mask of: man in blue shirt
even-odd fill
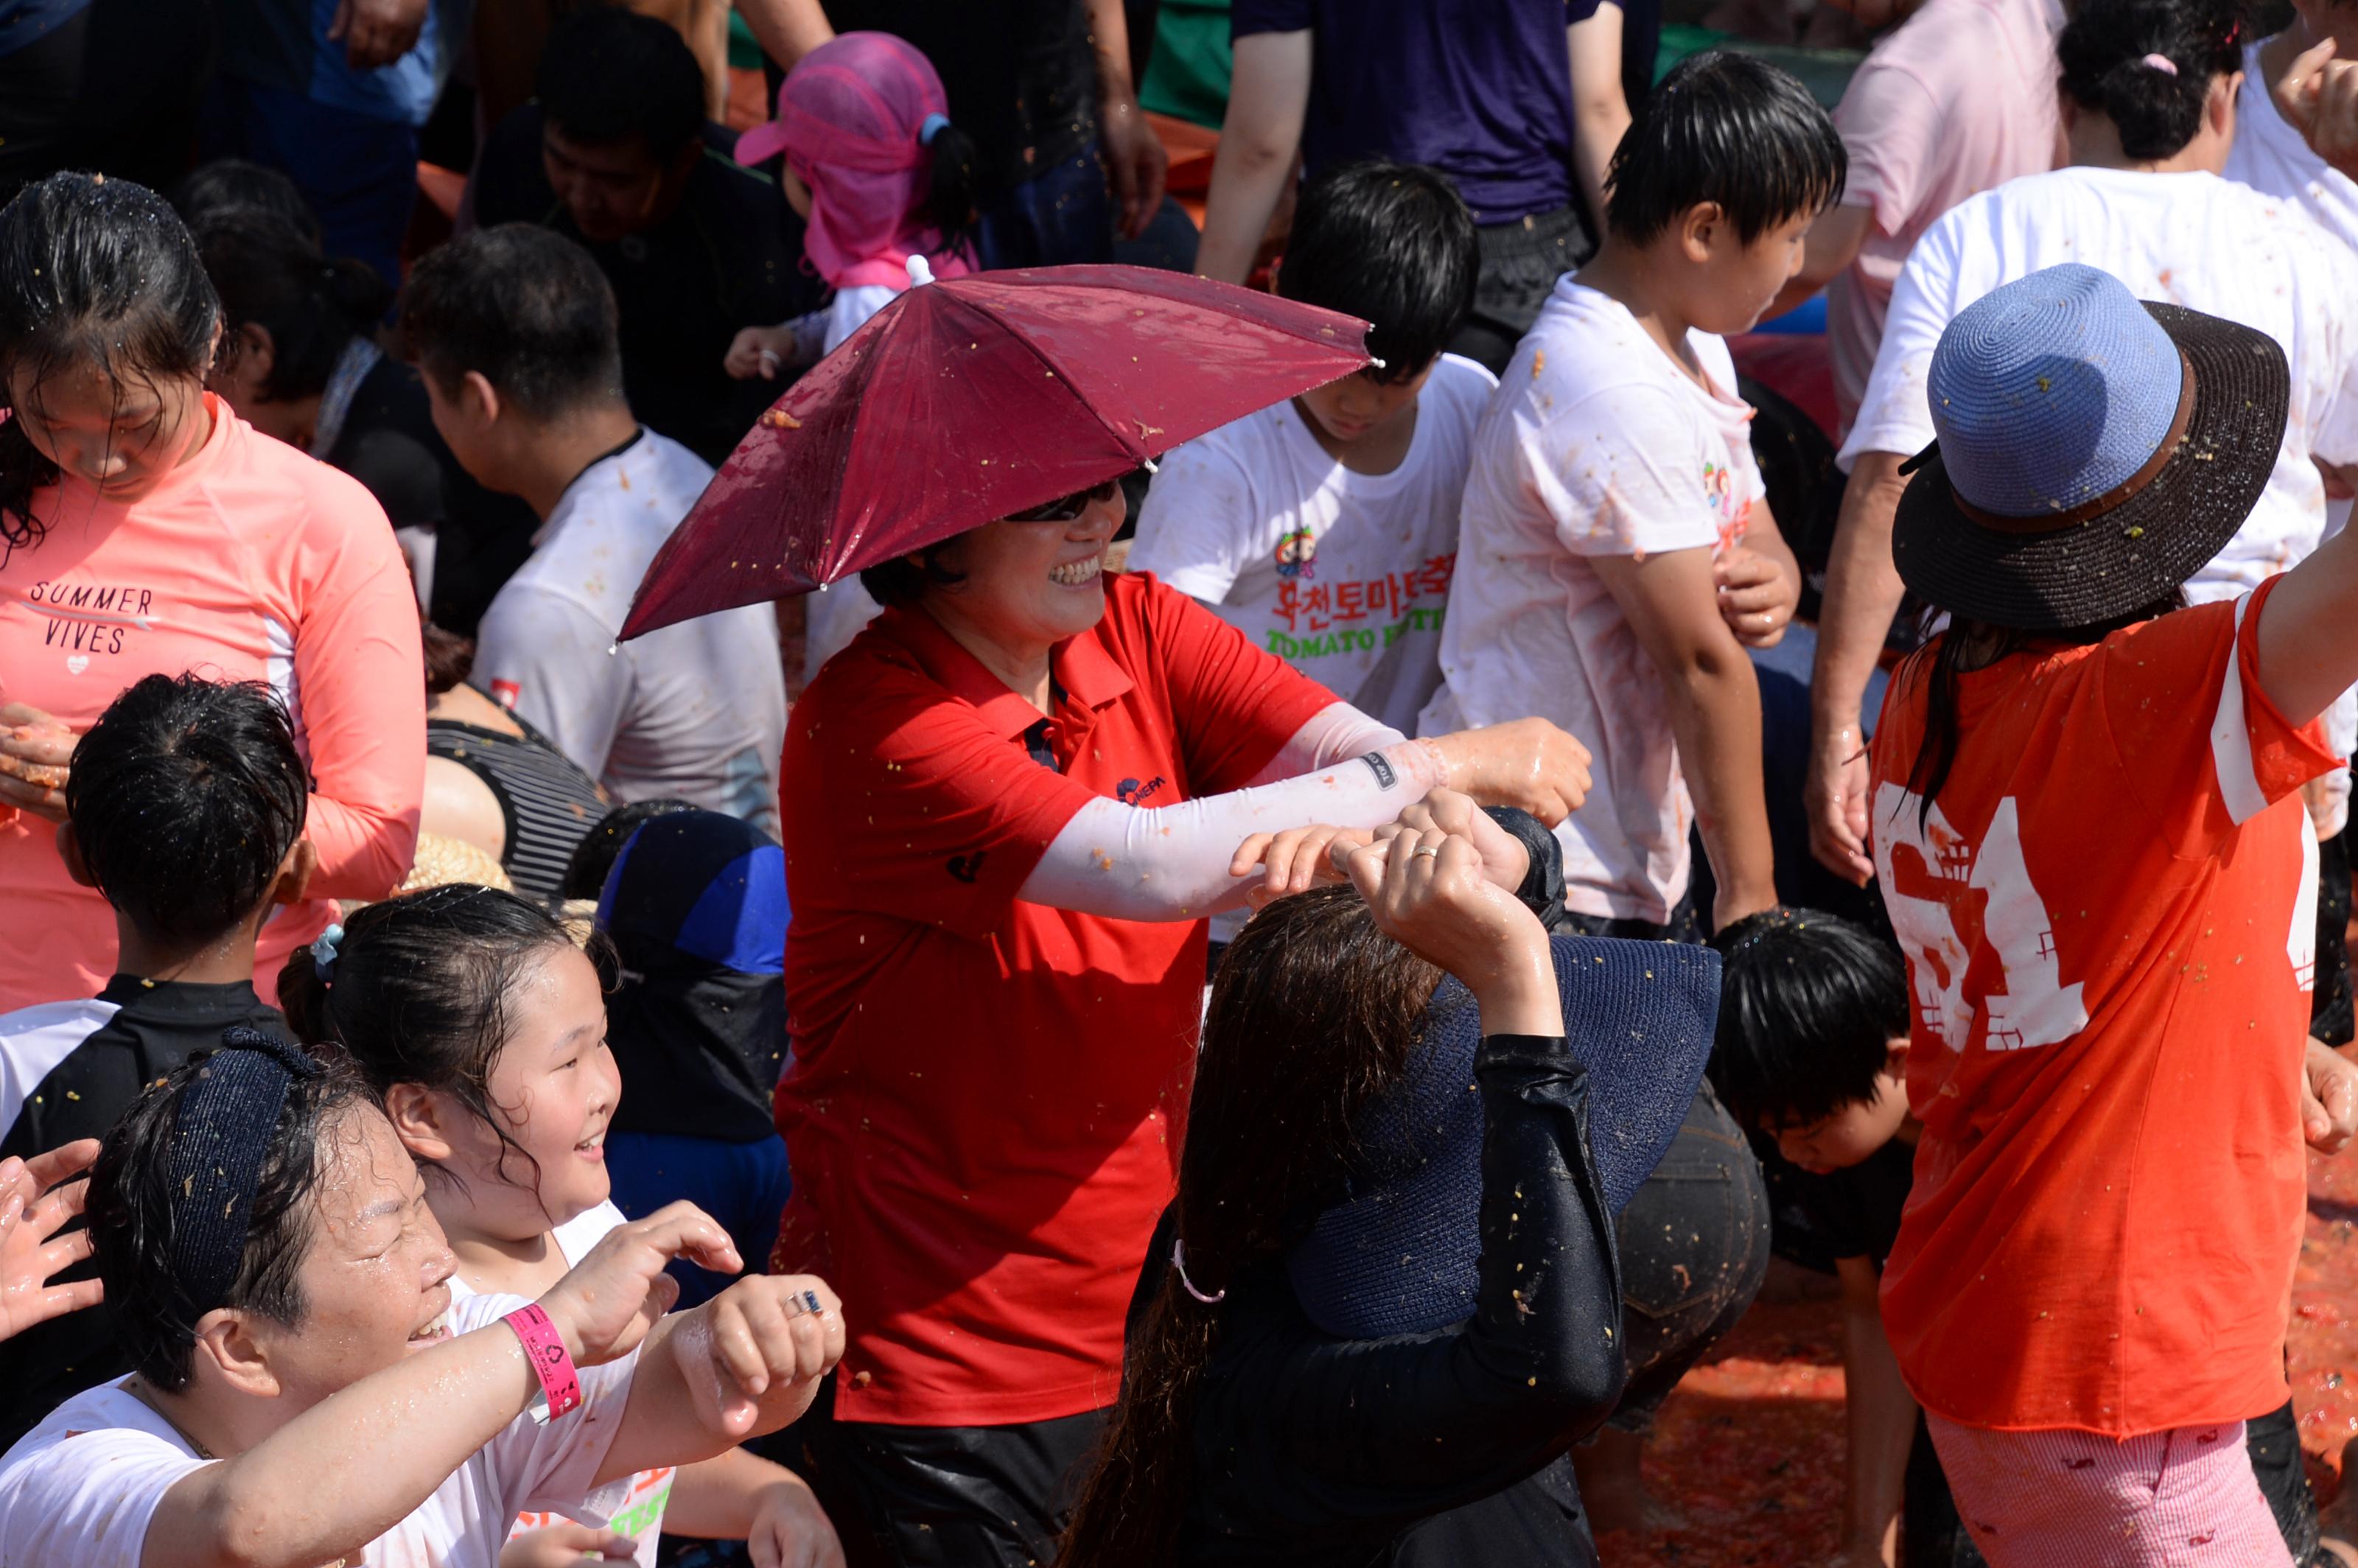
[[[1450,348],[1500,372],[1556,279],[1587,251],[1575,209],[1570,31],[1574,14],[1564,0],[1234,0],[1231,15],[1235,72],[1196,265],[1211,277],[1242,283],[1289,183],[1297,152],[1306,176],[1340,162],[1373,157],[1433,166],[1454,180],[1478,223],[1482,257],[1475,312]]]

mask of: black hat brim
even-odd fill
[[[2143,306],[2184,352],[2196,379],[2195,404],[2179,450],[2151,482],[2118,506],[2085,521],[2044,533],[2014,533],[1977,524],[1959,507],[1936,444],[1917,460],[1895,516],[1892,549],[1900,578],[1917,596],[1954,615],[2023,631],[2063,631],[2100,625],[2157,604],[2201,568],[2234,537],[2266,489],[2280,450],[2289,396],[2289,371],[2281,347],[2266,333],[2185,308],[2147,301]]]

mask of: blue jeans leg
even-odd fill
[[[225,76],[218,78],[205,114],[202,141],[205,157],[239,157],[285,171],[296,183],[320,221],[324,248],[330,256],[352,256],[369,264],[393,287],[401,282],[400,252],[416,195],[417,131],[405,123],[379,119],[312,101],[297,92],[241,81]]]
[[[1108,262],[1112,253],[1112,209],[1098,145],[1093,140],[1076,153],[983,208],[978,235],[983,265],[991,269]]]

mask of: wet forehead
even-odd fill
[[[311,1196],[319,1249],[334,1256],[348,1258],[375,1254],[395,1238],[424,1193],[421,1173],[385,1117],[373,1107],[355,1107],[336,1117],[321,1134],[319,1178]]]

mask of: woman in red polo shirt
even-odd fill
[[[783,767],[784,838],[795,909],[785,954],[794,1055],[776,1098],[796,1178],[775,1258],[782,1268],[824,1258],[849,1287],[851,1335],[828,1427],[813,1441],[822,1492],[847,1533],[866,1524],[895,1562],[1049,1562],[1069,1496],[1064,1483],[1118,1392],[1124,1312],[1157,1216],[1171,1196],[1200,1010],[1207,916],[1259,883],[1238,848],[1249,836],[1312,824],[1377,827],[1442,784],[1559,821],[1586,789],[1586,752],[1541,720],[1413,741],[1368,719],[1152,577],[1102,574],[1122,503],[1110,482],[863,573],[886,613],[822,671],[793,713]]]

